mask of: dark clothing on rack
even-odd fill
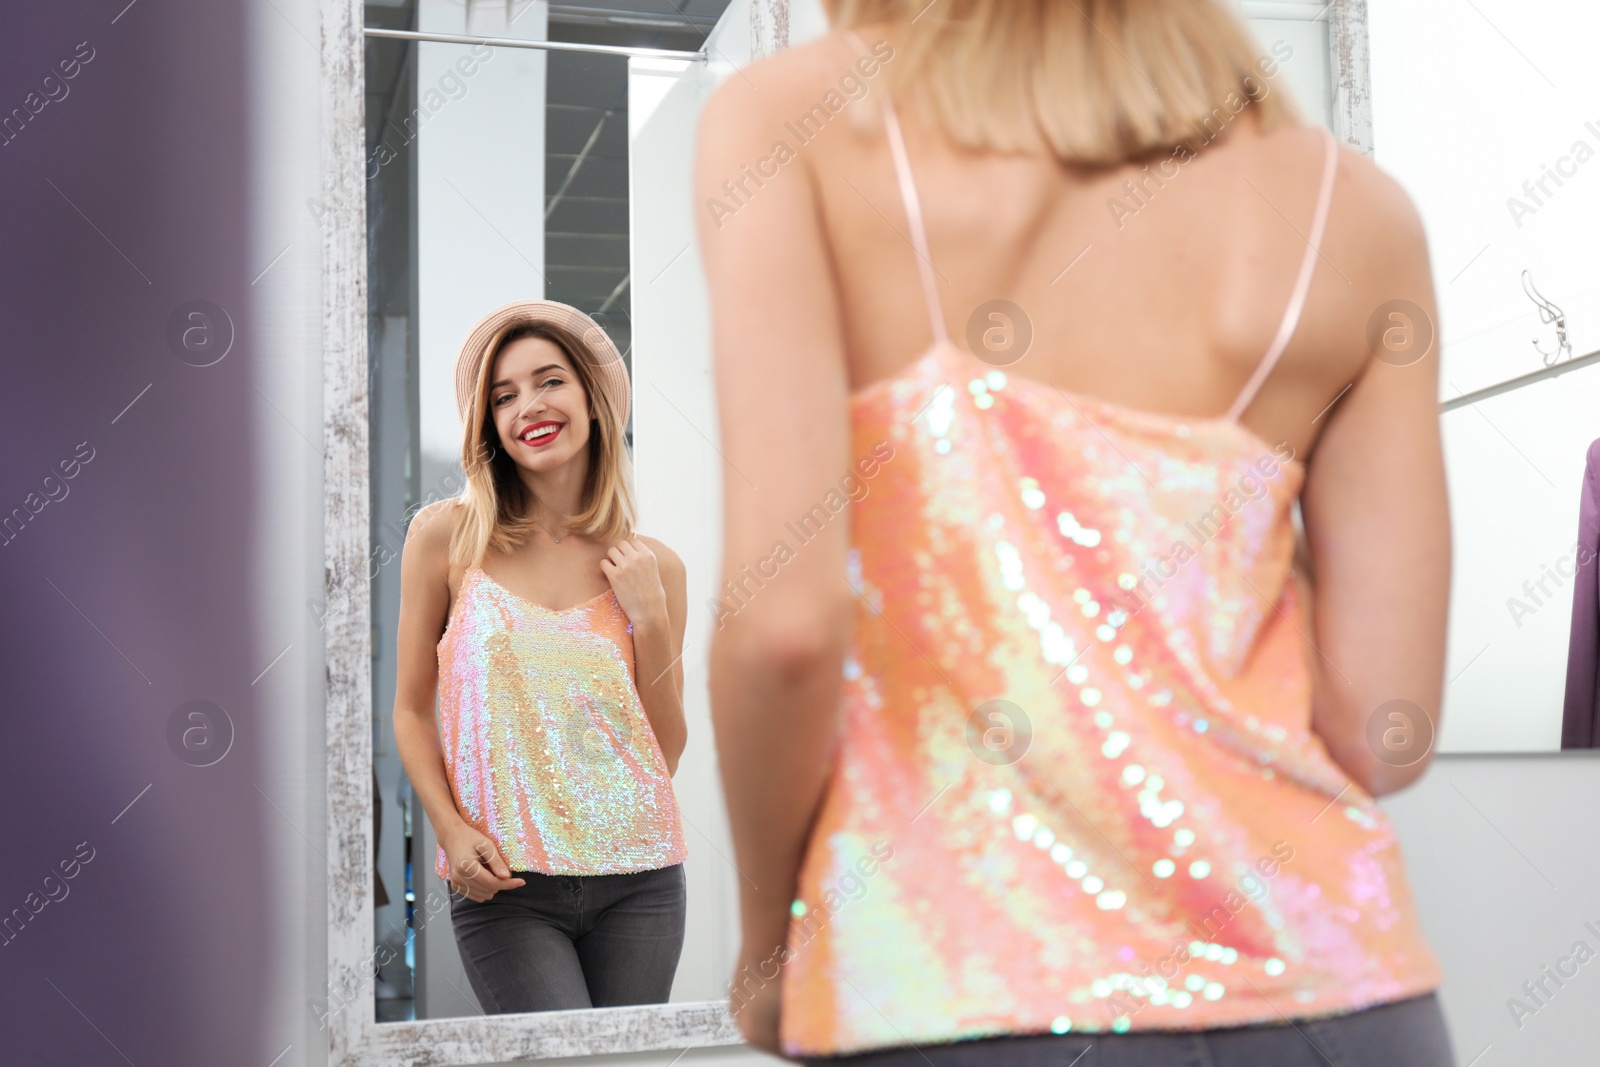
[[[1600,687],[1597,683],[1597,673],[1600,669],[1600,439],[1589,446],[1581,499],[1576,561],[1577,565],[1568,658],[1561,745],[1563,749],[1600,747]]]
[[[383,801],[375,766],[373,772],[374,795],[373,800],[374,823],[373,836],[374,876],[374,906],[379,907],[389,904],[389,899],[381,875],[377,868],[377,855],[381,839],[382,811]]]

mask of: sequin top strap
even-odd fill
[[[1296,329],[1308,296],[1328,218],[1337,167],[1337,143],[1331,132],[1324,127],[1319,127],[1326,145],[1322,180],[1309,238],[1292,294],[1273,342],[1227,414],[1228,421],[1238,421],[1285,350]]]
[[[902,201],[907,217],[933,335],[938,343],[943,344],[949,341],[921,208],[900,124],[888,89],[885,85],[879,90],[883,93],[886,130]],[[862,51],[868,51],[866,44],[853,29],[848,34]]]

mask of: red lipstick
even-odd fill
[[[525,428],[518,436],[518,440],[524,444],[535,448],[543,447],[553,442],[557,438],[564,427],[564,423],[554,420],[545,420],[533,424]],[[535,434],[531,439],[528,434]]]

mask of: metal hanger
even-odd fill
[[[1600,362],[1600,349],[1575,359],[1571,356],[1572,348],[1568,335],[1564,310],[1540,294],[1534,285],[1529,270],[1524,270],[1521,275],[1524,292],[1538,306],[1542,323],[1555,326],[1557,347],[1552,351],[1544,350],[1537,337],[1531,342],[1546,364],[1544,368],[1445,401],[1440,404],[1440,412],[1446,412],[1541,381],[1556,377],[1568,371]]]
[[[1539,293],[1533,283],[1530,271],[1524,270],[1521,275],[1522,285],[1526,294],[1539,308],[1541,322],[1546,325],[1554,324],[1557,337],[1557,348],[1552,351],[1545,350],[1536,337],[1532,342],[1536,350],[1540,352],[1544,362],[1548,366],[1556,363],[1566,357],[1570,357],[1572,349],[1567,334],[1565,314],[1562,309]]]

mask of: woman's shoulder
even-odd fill
[[[633,537],[645,544],[659,559],[668,560],[681,565],[681,560],[675,551],[655,537],[636,532]]]
[[[1333,208],[1343,216],[1344,227],[1378,236],[1420,235],[1422,231],[1420,216],[1411,198],[1399,181],[1380,167],[1372,155],[1336,138],[1336,163]],[[1268,152],[1287,151],[1304,154],[1320,163],[1325,149],[1325,131],[1320,125],[1303,121],[1283,122],[1261,137],[1263,146]]]
[[[422,562],[443,566],[447,564],[449,545],[465,507],[458,498],[448,498],[430,503],[419,510],[412,518],[406,529],[405,554],[419,557]]]
[[[684,565],[677,553],[659,539],[647,535],[635,533],[635,537],[648,547],[657,560],[663,575],[670,573],[682,574],[684,570]]]
[[[846,29],[836,29],[754,61],[727,76],[707,101],[705,112],[709,129],[746,120],[764,126],[788,123],[818,115],[818,107],[834,116],[847,104],[867,94],[873,81],[882,76],[884,65],[894,56],[893,46],[878,28],[863,26],[855,31],[868,48],[864,53]]]
[[[1420,212],[1402,184],[1380,166],[1370,154],[1342,141],[1336,141],[1334,179],[1327,228],[1321,247],[1323,261],[1335,264],[1351,295],[1367,300],[1370,288],[1392,288],[1399,273],[1409,277],[1427,257],[1426,239]],[[1292,218],[1306,240],[1310,219],[1300,197],[1314,196],[1327,152],[1327,131],[1317,123],[1294,119],[1246,135],[1231,165],[1271,206],[1265,214],[1271,219]],[[1291,210],[1290,202],[1302,205]]]

